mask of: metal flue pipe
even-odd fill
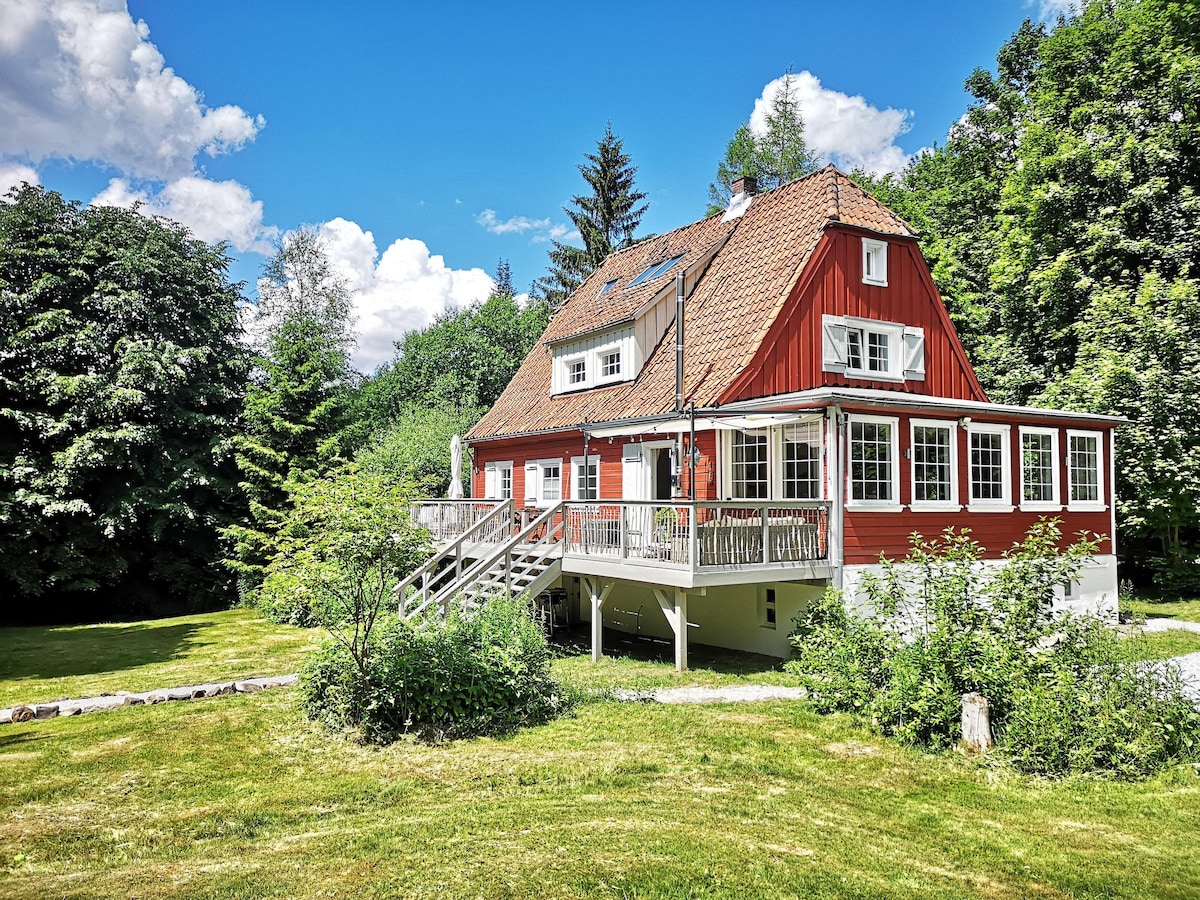
[[[684,407],[683,400],[684,332],[684,317],[685,273],[681,271],[676,274],[676,317],[675,321],[676,335],[676,402],[675,407],[676,413],[681,413]]]

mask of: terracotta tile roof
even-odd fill
[[[499,399],[468,435],[471,440],[575,427],[582,422],[601,422],[659,414],[674,410],[675,392],[674,323],[670,326],[634,381],[551,398],[552,352],[545,344],[627,320],[670,282],[677,267],[627,292],[622,287],[652,264],[682,253],[685,268],[724,242],[688,298],[685,315],[687,357],[684,396],[699,407],[711,406],[749,362],[770,328],[818,242],[823,228],[831,222],[893,235],[916,237],[914,229],[830,165],[819,171],[758,196],[741,218],[723,224],[718,214],[614,254],[568,299]],[[616,279],[618,284],[601,296],[602,285]]]

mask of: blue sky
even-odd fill
[[[1026,17],[1051,17],[1067,0],[962,2],[722,3],[461,4],[214,0],[0,0],[0,183],[30,178],[81,202],[142,203],[179,219],[205,239],[230,241],[234,276],[252,283],[273,240],[300,224],[321,225],[336,263],[359,293],[360,367],[368,370],[391,356],[391,342],[441,309],[486,295],[498,258],[509,259],[518,291],[544,272],[548,238],[568,232],[562,206],[584,186],[576,168],[610,121],[638,168],[638,186],[650,196],[643,231],[663,232],[703,216],[709,183],[727,140],[789,66],[796,75],[810,139],[827,160],[885,170],[900,167],[908,156],[943,139],[968,104],[961,84],[976,66],[992,67],[996,52]]]

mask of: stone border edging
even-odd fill
[[[243,693],[251,693],[266,689],[294,685],[298,679],[297,673],[281,676],[248,678],[234,681],[208,683],[147,691],[138,693],[122,692],[78,699],[68,699],[41,704],[17,705],[11,708],[0,708],[0,724],[20,723],[72,716],[136,705],[150,705],[165,702],[180,701]]]

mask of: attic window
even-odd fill
[[[597,296],[602,296],[606,293],[614,288],[617,283],[617,279],[613,279],[605,283],[600,290]]]
[[[863,250],[863,283],[887,287],[887,242],[863,238],[862,242]]]
[[[682,258],[682,254],[650,266],[629,283],[630,288],[631,287],[647,281],[652,280],[665,273]]]
[[[568,379],[571,384],[580,384],[586,382],[586,361],[584,358],[568,362]]]

